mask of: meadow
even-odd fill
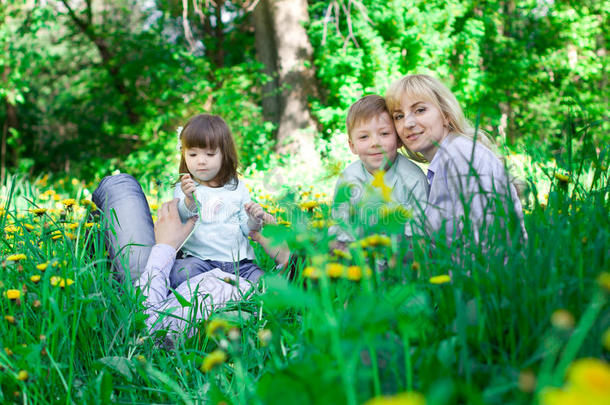
[[[571,159],[567,169],[559,164],[534,162],[532,155],[512,155],[529,188],[525,209],[526,241],[500,231],[485,251],[474,243],[430,246],[430,240],[416,236],[411,243],[398,236],[410,214],[379,204],[359,218],[358,226],[366,228],[366,236],[350,245],[347,253],[329,250],[330,198],[327,185],[285,186],[271,193],[253,184],[252,197],[278,218],[278,225],[264,229],[266,235],[279,242],[286,242],[298,257],[294,280],[278,273],[271,259],[255,245],[259,264],[268,273],[249,299],[231,304],[195,327],[193,337],[179,336],[173,348],[160,346],[163,333],[148,336],[141,311],[142,294],[113,278],[104,245],[104,224],[89,198],[97,183],[50,175],[31,178],[12,174],[1,192],[0,226],[2,230],[0,282],[0,401],[4,403],[121,403],[360,404],[521,404],[610,403],[610,311],[607,304],[610,291],[610,198],[607,150],[598,150],[594,159]],[[153,212],[170,195],[164,183],[142,181]],[[382,202],[385,185],[378,183],[377,198]],[[502,218],[503,223],[515,227],[515,218]]]

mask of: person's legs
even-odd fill
[[[187,257],[175,261],[170,273],[169,280],[170,278],[170,285],[174,290],[185,281],[199,274],[204,273],[213,269],[221,267],[222,262],[217,262],[210,260],[205,260],[192,256],[185,256]]]
[[[243,260],[238,263],[228,263],[222,270],[228,273],[236,274],[245,279],[253,283],[256,283],[264,273],[252,260]]]
[[[155,242],[153,222],[150,213],[150,209],[142,188],[135,178],[127,174],[119,174],[106,177],[102,180],[92,196],[93,201],[101,211],[107,227],[106,234],[106,241],[112,263],[119,279],[123,281],[126,277],[130,277],[131,282],[135,282],[143,271],[146,265],[151,249]]]

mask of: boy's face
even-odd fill
[[[376,116],[371,119],[362,122],[355,126],[351,132],[349,143],[350,148],[353,153],[358,155],[367,170],[372,173],[380,169],[386,169],[389,165],[395,161],[397,154],[397,149],[400,145],[392,120],[387,112]]]

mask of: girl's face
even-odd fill
[[[441,110],[434,104],[421,98],[410,96],[404,96],[399,106],[393,113],[393,119],[398,135],[406,147],[412,151],[422,153],[426,159],[430,162],[438,150],[440,144],[449,133],[448,123]]]
[[[210,186],[214,186],[213,182],[221,169],[223,157],[219,148],[214,149],[193,147],[191,148],[185,148],[184,155],[186,165],[190,173],[196,181],[203,185]]]

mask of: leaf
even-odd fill
[[[132,366],[130,362],[127,358],[118,356],[111,356],[98,359],[97,363],[107,367],[111,370],[115,371],[119,374],[124,377],[130,382],[133,380]]]

